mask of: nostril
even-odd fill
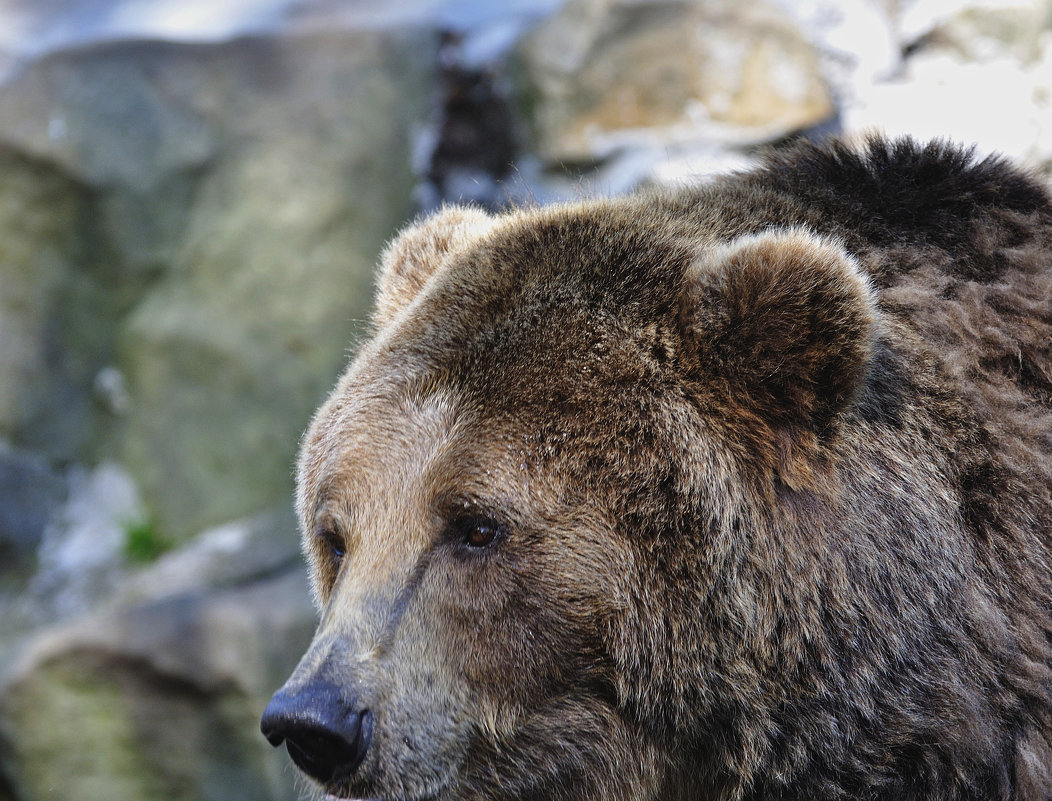
[[[285,743],[288,753],[298,767],[310,776],[321,782],[328,782],[338,777],[343,778],[351,775],[361,761],[360,750],[357,745],[361,737],[357,736],[349,740],[326,731],[310,730],[300,730],[286,737]]]
[[[350,777],[364,759],[372,738],[373,718],[368,710],[358,711],[348,708],[332,686],[309,687],[292,695],[279,690],[264,712],[261,722],[261,732],[272,745],[277,747],[284,743],[293,762],[309,776],[322,783]]]
[[[260,725],[261,732],[271,745],[275,747],[280,746],[289,731],[296,725],[297,707],[293,702],[293,698],[282,690],[275,694],[264,711]]]

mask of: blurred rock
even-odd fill
[[[39,455],[15,450],[0,441],[0,580],[10,580],[18,574],[27,574],[35,565],[37,552],[53,508],[63,503],[67,489],[64,480]]]
[[[1022,64],[1034,64],[1041,59],[1048,46],[1047,33],[1052,25],[1052,2],[1047,0],[936,0],[916,0],[904,6],[897,22],[900,38],[910,50],[935,49],[952,51],[963,61],[980,62],[1010,56]]]
[[[210,533],[125,583],[118,593],[123,599],[114,609],[37,633],[22,644],[0,681],[0,749],[20,801],[55,798],[55,792],[83,801],[203,801],[242,798],[284,800],[297,797],[295,779],[283,754],[272,750],[258,733],[258,718],[271,693],[282,683],[311,638],[316,618],[288,512],[261,517]],[[56,787],[56,781],[77,783],[75,787]]]
[[[85,454],[98,430],[98,414],[90,399],[89,385],[116,333],[116,310],[124,293],[115,279],[110,256],[100,239],[90,234],[95,222],[90,189],[56,164],[4,142],[2,130],[6,124],[16,124],[20,108],[4,108],[5,95],[0,87],[0,320],[0,435],[21,448],[67,459]]]
[[[617,150],[658,141],[664,145],[690,139],[731,143],[759,143],[820,124],[833,114],[832,100],[811,47],[791,21],[773,6],[761,0],[698,2],[667,0],[571,0],[560,12],[547,19],[524,41],[521,52],[524,105],[538,154],[549,163],[589,163],[606,157]]]
[[[47,622],[89,609],[112,592],[114,584],[123,574],[128,530],[146,517],[134,482],[122,468],[112,463],[104,463],[91,471],[76,465],[67,472],[68,498],[64,504],[52,507],[40,546],[37,569],[24,592],[8,614],[30,622]]]
[[[192,591],[203,586],[214,589],[243,585],[301,566],[301,559],[297,527],[290,501],[277,509],[228,523],[203,532],[186,545],[162,557],[154,564],[131,575],[115,589],[114,595],[118,603],[125,605],[143,603],[155,598],[172,596]]]
[[[292,453],[311,412],[339,370],[356,324],[368,311],[375,254],[409,212],[412,179],[409,161],[410,129],[425,116],[438,36],[424,30],[374,31],[247,38],[214,45],[128,42],[60,52],[32,64],[0,89],[0,154],[16,167],[0,177],[0,220],[4,233],[0,265],[6,285],[0,329],[14,333],[0,360],[0,431],[20,446],[40,449],[58,459],[116,459],[131,469],[161,530],[178,538],[289,496]],[[99,375],[122,376],[119,396],[100,392]]]

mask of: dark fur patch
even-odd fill
[[[891,140],[874,139],[861,151],[839,143],[825,146],[803,143],[789,152],[772,154],[764,168],[746,179],[752,187],[784,193],[830,220],[841,221],[870,246],[889,246],[904,241],[918,247],[926,243],[951,251],[969,251],[972,223],[997,218],[999,222],[1007,213],[1028,214],[1049,209],[1048,195],[1037,182],[999,157],[976,158],[974,151],[938,141],[921,146],[909,139]],[[975,266],[970,268],[976,280],[994,280],[992,273]]]

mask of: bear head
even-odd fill
[[[852,512],[839,506],[836,461],[877,346],[880,324],[869,283],[843,245],[799,226],[737,230],[718,219],[684,220],[651,197],[491,214],[449,207],[402,232],[383,255],[373,332],[303,437],[296,502],[321,620],[312,645],[265,715],[264,732],[333,797],[383,799],[593,799],[694,797],[729,785],[729,765],[744,773],[763,758],[785,674],[798,670],[817,611],[793,596],[794,582],[822,556],[808,525],[773,518],[770,508],[827,507],[830,532]],[[761,591],[754,577],[784,568],[784,576]],[[737,713],[748,707],[761,723],[741,724]]]

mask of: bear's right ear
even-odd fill
[[[389,244],[382,255],[373,323],[378,329],[387,325],[415,298],[429,278],[447,261],[450,255],[471,245],[491,229],[496,222],[494,218],[478,208],[450,206],[442,209],[434,214],[407,227]]]
[[[774,429],[823,436],[838,413],[858,394],[872,357],[878,318],[873,292],[855,260],[837,243],[798,228],[744,236],[706,251],[687,271],[679,309],[681,333],[687,357],[700,378],[711,386],[723,388],[728,398]]]

